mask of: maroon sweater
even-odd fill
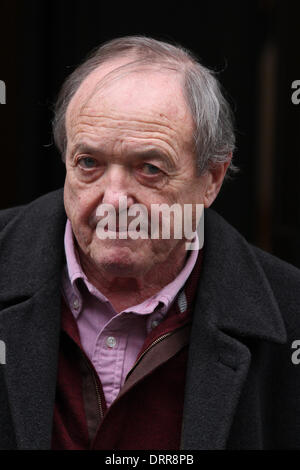
[[[200,251],[196,264],[184,287],[187,301],[187,309],[181,313],[176,300],[164,320],[147,337],[135,365],[130,371],[118,396],[111,406],[107,409],[101,383],[94,367],[82,349],[76,321],[66,304],[62,301],[62,319],[56,396],[53,422],[52,449],[139,450],[139,449],[176,450],[180,448],[180,443],[189,334],[194,303],[201,266],[202,252]]]

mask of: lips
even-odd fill
[[[126,233],[130,231],[129,229],[128,231],[128,227],[122,227],[116,226],[116,229],[114,230],[109,230],[108,225],[108,223],[104,228],[103,230],[106,232],[111,231],[109,232],[121,233],[126,232]]]

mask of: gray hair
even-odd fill
[[[183,91],[192,115],[195,127],[194,134],[194,140],[196,155],[196,165],[199,174],[219,164],[225,163],[235,148],[235,138],[232,112],[228,103],[222,94],[220,85],[213,71],[201,65],[191,52],[180,46],[142,36],[129,36],[112,40],[95,49],[82,64],[75,69],[64,82],[55,105],[53,127],[54,140],[64,159],[67,145],[67,140],[65,123],[67,107],[81,84],[91,72],[106,62],[119,57],[132,55],[143,63],[152,64],[168,64],[183,75]],[[239,170],[231,161],[226,175],[230,175]]]

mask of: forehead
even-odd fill
[[[82,116],[101,116],[109,118],[131,119],[137,122],[144,119],[156,122],[160,121],[172,127],[180,127],[185,133],[193,128],[193,121],[184,96],[182,85],[182,75],[172,68],[146,65],[138,65],[128,58],[123,57],[104,64],[90,74],[82,83],[72,99],[67,110],[66,121],[67,129],[75,125]]]

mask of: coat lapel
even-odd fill
[[[53,412],[55,395],[60,323],[60,274],[64,260],[63,251],[63,236],[66,217],[63,209],[62,192],[58,191],[51,196],[45,197],[22,210],[20,214],[8,224],[1,234],[0,242],[1,246],[0,304],[0,336],[6,345],[6,363],[3,370],[7,387],[9,403],[18,449],[50,449]]]
[[[225,335],[220,334],[207,324],[202,326],[201,331],[191,344],[185,401],[181,448],[205,450],[216,449],[224,449],[232,420],[247,373],[250,360],[250,354],[246,347]]]
[[[240,234],[210,209],[205,216],[205,237],[202,270],[200,278],[191,334],[187,372],[181,449],[225,449],[231,425],[251,362],[251,353],[245,342],[246,337],[282,343],[286,342],[286,333],[283,321],[276,301],[267,279],[256,257],[255,252]]]

